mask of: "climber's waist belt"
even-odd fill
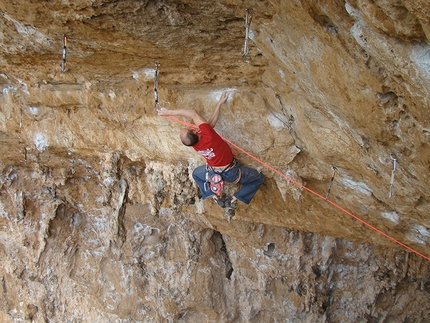
[[[237,165],[237,162],[235,158],[233,158],[233,161],[229,164],[225,166],[209,166],[207,167],[217,173],[221,173],[225,172],[229,170]]]
[[[232,182],[236,184],[240,181],[242,173],[239,162],[234,158],[233,158],[232,162],[228,165],[215,167],[207,165],[207,172],[212,172],[216,174],[222,175],[227,172],[237,167],[237,177],[233,180],[232,178],[231,181]]]

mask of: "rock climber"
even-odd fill
[[[238,205],[238,200],[248,205],[264,181],[263,174],[252,168],[241,165],[234,155],[230,147],[216,132],[214,128],[219,118],[221,105],[228,100],[228,95],[225,91],[221,96],[217,105],[211,117],[206,121],[198,112],[193,109],[177,109],[173,110],[162,108],[157,110],[158,114],[162,116],[182,116],[191,118],[195,124],[199,129],[194,130],[187,128],[182,129],[180,133],[181,140],[184,145],[193,147],[196,151],[206,159],[207,165],[203,165],[196,168],[193,172],[192,176],[197,183],[204,199],[212,197],[218,205],[224,208],[229,208],[236,209]],[[207,185],[207,171],[220,175],[224,181],[242,185],[240,189],[231,197],[229,197],[225,200],[215,194]]]

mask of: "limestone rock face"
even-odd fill
[[[428,322],[430,315],[430,7],[427,0],[276,1],[111,0],[0,1],[0,83],[2,90],[0,97],[0,322]],[[209,200],[202,200],[192,176],[193,169],[205,161],[179,141],[180,122],[158,116],[153,107],[190,108],[209,118],[223,91],[230,93],[215,130],[235,145],[240,162],[263,171],[266,181],[249,205],[240,204],[233,217]],[[252,16],[248,29],[247,51],[244,55],[246,7]],[[67,35],[66,72],[62,72],[63,35]],[[158,81],[159,106],[155,106],[154,84]],[[226,193],[233,194],[237,186],[228,184]]]

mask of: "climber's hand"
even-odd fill
[[[165,108],[158,108],[160,109],[156,109],[156,110],[158,114],[159,115],[161,116],[170,115],[169,112],[170,114],[170,110]]]
[[[223,92],[220,97],[219,102],[218,104],[220,105],[226,102],[228,98],[229,95],[225,92]]]

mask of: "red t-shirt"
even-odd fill
[[[194,145],[193,148],[206,159],[207,163],[211,166],[225,166],[231,163],[233,159],[233,154],[229,146],[215,131],[209,124],[204,123],[199,126],[200,130],[200,138],[197,144]]]

